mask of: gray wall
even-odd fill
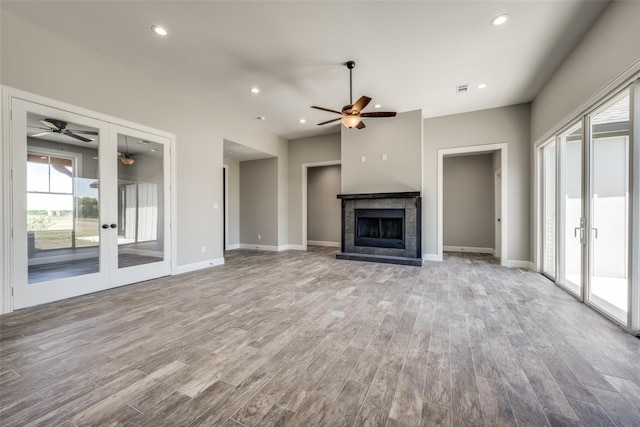
[[[306,163],[313,163],[329,161],[340,161],[341,157],[341,137],[339,133],[298,139],[289,141],[288,152],[288,243],[292,245],[302,245],[302,165]]]
[[[581,106],[620,75],[635,65],[636,72],[640,66],[640,1],[611,1],[599,18],[538,94],[532,104],[531,127],[531,141],[536,142],[549,136],[558,126]]]
[[[444,158],[443,179],[443,246],[490,248],[495,249],[495,211],[493,153],[476,155],[454,156]]]
[[[308,185],[307,200],[307,241],[341,242],[341,202],[336,196],[341,192],[341,166],[336,165],[334,166],[312,167],[308,168],[308,172],[307,181]]]
[[[230,246],[234,246],[240,244],[240,174],[240,164],[237,160],[225,157],[223,161],[227,168],[227,200],[228,204],[227,209],[227,217],[228,229],[227,244]]]
[[[508,230],[508,248],[507,259],[517,261],[530,261],[530,153],[529,127],[530,104],[517,105],[462,114],[424,119],[424,147],[423,228],[423,254],[437,254],[437,205],[438,149],[470,146],[506,142],[508,146],[508,190],[507,194]]]
[[[366,126],[365,130],[349,129],[341,126],[342,144],[342,193],[347,194],[387,192],[420,191],[422,175],[422,110],[417,110],[399,114],[395,118],[365,119]],[[382,160],[382,154],[387,154],[387,160]],[[367,159],[364,163],[360,160],[363,156]]]
[[[239,206],[240,212],[240,244],[278,246],[278,196],[277,192],[278,170],[278,158],[256,160],[240,162],[240,184],[239,188],[240,200]],[[256,236],[261,235],[261,240]]]

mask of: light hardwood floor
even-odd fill
[[[2,315],[0,358],[0,425],[264,426],[465,425],[604,425],[640,426],[640,342],[533,272],[499,267],[487,256],[451,255],[442,263],[428,263],[423,268],[334,260],[335,249],[312,248],[307,252],[229,252],[224,266],[156,280]]]

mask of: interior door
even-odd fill
[[[14,98],[11,102],[13,241],[13,288],[15,309],[31,306],[107,288],[109,284],[109,270],[110,256],[105,240],[112,230],[100,228],[108,219],[108,196],[98,184],[108,179],[107,153],[110,147],[107,141],[108,129],[106,123],[68,112]]]
[[[589,204],[589,231],[587,237],[589,252],[587,301],[625,325],[627,324],[629,308],[629,291],[630,213],[630,92],[626,90],[589,116],[589,131],[590,175],[588,196]]]
[[[115,218],[116,231],[110,235],[110,248],[111,268],[115,285],[136,282],[170,274],[170,203],[169,180],[170,173],[169,152],[170,147],[168,138],[141,131],[110,124],[110,139],[116,143],[117,150],[112,159],[115,165],[116,178],[110,182],[108,191],[114,195],[115,202],[110,207],[110,218]]]
[[[13,97],[11,101],[12,203],[13,235],[12,248],[13,308],[17,309],[50,302],[170,274],[170,138],[109,123],[82,115]]]

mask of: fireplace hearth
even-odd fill
[[[420,216],[421,198],[419,192],[395,193],[344,194],[338,196],[342,201],[342,251],[335,256],[339,259],[344,259],[402,264],[418,266],[422,265],[421,252],[421,225]]]

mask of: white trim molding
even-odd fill
[[[423,254],[422,256],[423,262],[426,261],[434,261],[439,262],[443,261],[443,257],[442,254]]]
[[[493,248],[476,247],[454,246],[443,246],[443,252],[458,252],[462,253],[466,252],[471,253],[488,254],[495,255],[495,249]]]
[[[506,267],[511,268],[518,268],[532,270],[534,269],[534,265],[533,262],[529,261],[519,260],[507,260]]]
[[[501,223],[502,231],[500,264],[504,266],[507,265],[508,246],[508,208],[508,143],[499,143],[469,146],[438,150],[438,177],[437,200],[438,207],[437,224],[437,247],[439,260],[442,260],[443,254],[443,219],[444,211],[443,207],[444,185],[443,179],[444,158],[453,155],[462,155],[476,153],[499,151],[501,155],[500,162],[500,168],[502,176],[501,185]]]
[[[227,247],[226,251],[235,250],[240,249],[240,244],[229,244]]]
[[[280,251],[286,246],[265,245],[240,243],[239,246],[240,249],[256,250],[263,251]]]
[[[302,195],[301,225],[301,243],[303,250],[307,250],[307,201],[308,194],[307,181],[307,172],[309,167],[315,167],[341,165],[341,160],[334,160],[330,161],[325,161],[309,163],[302,163],[301,188]]]
[[[329,241],[325,241],[307,240],[307,245],[319,246],[330,247],[341,247],[341,242]]]
[[[224,265],[225,261],[223,257],[219,257],[221,258],[217,258],[195,263],[177,266],[176,270],[176,274],[182,274],[203,269],[216,266]]]

